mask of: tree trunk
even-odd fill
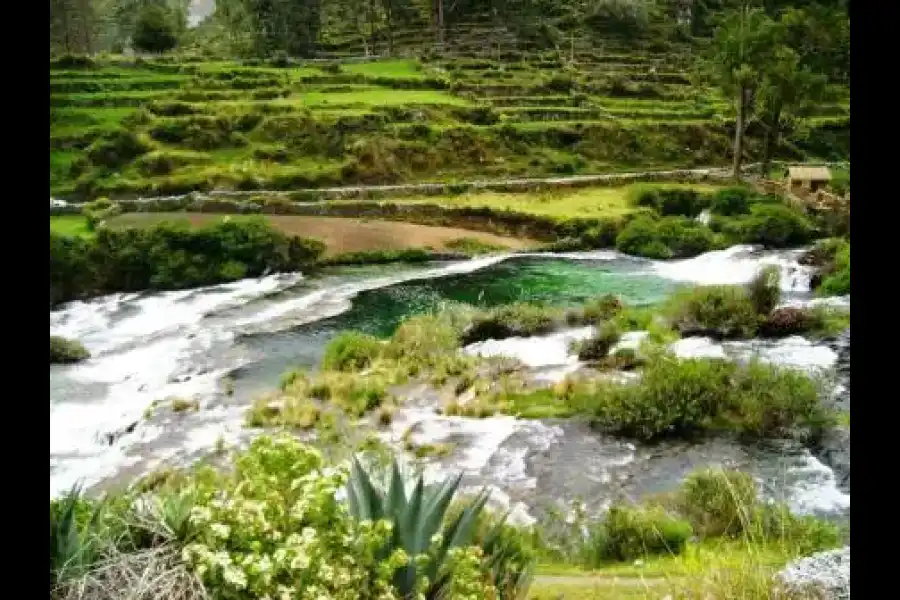
[[[772,122],[765,127],[763,143],[762,172],[764,176],[768,176],[772,157],[779,141],[779,129],[778,124],[780,120],[780,113],[776,113]]]
[[[733,170],[733,177],[740,180],[744,135],[747,89],[742,86],[740,87],[737,105],[737,114],[734,145]]]
[[[438,43],[443,46],[444,40],[444,11],[443,0],[437,0],[437,14],[438,36]]]

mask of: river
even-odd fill
[[[193,290],[140,294],[116,294],[66,305],[50,313],[50,333],[78,339],[93,353],[84,364],[50,367],[50,493],[53,498],[79,481],[86,486],[130,478],[168,463],[184,464],[208,454],[219,439],[231,444],[245,444],[255,433],[242,427],[243,413],[253,396],[275,386],[281,373],[291,367],[314,367],[330,337],[342,329],[357,329],[385,336],[407,315],[434,310],[451,301],[488,306],[523,300],[573,304],[604,293],[617,293],[628,304],[647,304],[663,299],[680,284],[745,283],[764,263],[780,266],[785,303],[809,302],[809,270],[796,262],[803,250],[763,251],[743,245],[685,260],[655,261],[625,256],[613,251],[495,256],[424,266],[395,265],[333,269],[305,279],[301,274],[282,274]],[[589,511],[600,511],[614,498],[670,489],[691,469],[708,464],[727,464],[752,471],[768,495],[785,500],[800,513],[846,514],[849,509],[849,439],[846,466],[838,475],[807,449],[786,441],[751,447],[724,439],[646,446],[600,435],[573,421],[526,421],[504,416],[480,420],[436,415],[426,393],[398,413],[385,438],[395,441],[413,424],[416,443],[454,441],[455,453],[427,465],[434,474],[463,469],[467,485],[491,485],[495,500],[513,507],[521,520],[529,520],[545,506],[582,501]],[[683,340],[673,349],[684,356],[725,356],[740,360],[751,355],[825,375],[839,394],[849,398],[846,370],[837,368],[841,351],[849,364],[849,347],[790,338],[776,342],[716,343],[700,339]],[[572,367],[564,339],[578,331],[537,339],[495,342],[490,352],[515,355],[539,369],[557,370]],[[198,398],[201,411],[176,414],[167,411],[145,414],[154,401],[172,396]],[[233,382],[233,394],[222,393],[224,377]]]

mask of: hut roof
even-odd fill
[[[826,167],[788,167],[788,176],[790,180],[811,181],[829,181],[831,178],[830,170]]]

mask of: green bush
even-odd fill
[[[105,137],[94,142],[87,150],[87,157],[93,165],[113,169],[119,168],[127,164],[139,156],[148,152],[151,148],[150,144],[143,137],[128,130],[121,130],[110,134]]]
[[[161,53],[174,49],[178,43],[175,27],[175,13],[164,4],[154,3],[147,3],[139,10],[132,37],[132,42],[136,50],[155,53]]]
[[[748,338],[754,335],[758,326],[758,318],[756,310],[744,289],[739,286],[703,286],[677,292],[668,300],[665,311],[673,325],[683,336],[696,335],[712,336],[718,339],[739,338]]]
[[[322,369],[349,372],[362,370],[370,366],[380,355],[384,346],[378,338],[357,332],[348,331],[340,334],[328,343],[322,361]]]
[[[607,294],[585,303],[581,309],[582,322],[595,325],[613,318],[622,311],[623,307],[621,300],[615,294]]]
[[[324,252],[325,246],[319,241],[285,236],[260,217],[246,220],[224,220],[207,227],[191,228],[187,222],[163,223],[149,228],[101,229],[90,239],[65,237],[50,233],[50,276],[51,304],[84,296],[121,291],[138,291],[150,289],[176,289],[214,284],[244,276],[257,277],[266,272],[280,272],[298,270],[311,264]]]
[[[512,337],[523,337],[550,332],[561,323],[563,316],[562,311],[556,308],[546,307],[525,303],[515,303],[494,308],[484,313],[477,314],[462,335],[462,344],[465,345],[489,339],[502,339]]]
[[[794,435],[805,437],[815,437],[830,421],[820,403],[820,390],[815,381],[799,370],[771,365],[754,361],[737,370],[732,382],[731,415],[720,415],[733,420],[727,426],[743,435],[753,438]]]
[[[823,269],[824,278],[816,289],[816,293],[822,296],[843,295],[850,294],[850,243],[846,242],[839,245],[835,248],[833,261],[829,262]]]
[[[746,293],[749,300],[755,311],[759,315],[768,315],[777,305],[781,298],[780,280],[781,280],[780,270],[777,266],[771,265],[762,268],[751,280],[746,287]]]
[[[812,240],[815,234],[815,229],[807,218],[789,207],[782,204],[758,204],[751,206],[749,215],[737,219],[733,230],[741,243],[760,244],[768,248],[782,248],[803,245]]]
[[[807,515],[801,516],[794,515],[787,506],[779,505],[761,504],[755,507],[752,516],[752,532],[757,538],[779,543],[790,549],[792,553],[798,556],[805,556],[841,545],[843,537],[842,529],[833,522]]]
[[[783,337],[813,332],[817,333],[827,331],[826,314],[821,311],[790,307],[782,307],[772,311],[759,325],[759,335],[765,337]]]
[[[601,385],[584,401],[592,413],[594,424],[605,430],[630,437],[649,440],[660,437],[687,435],[708,427],[711,418],[721,413],[730,393],[731,378],[736,368],[733,364],[723,361],[695,359],[681,361],[663,356],[651,360],[644,367],[640,381],[623,385]]]
[[[715,236],[709,228],[684,217],[669,217],[655,218],[647,216],[639,216],[628,223],[618,235],[616,239],[616,249],[630,255],[661,259],[691,257],[716,248],[718,244]]]
[[[752,200],[757,194],[752,189],[745,187],[730,187],[716,191],[712,196],[710,204],[710,212],[715,215],[728,216],[733,216],[749,214]]]
[[[80,343],[76,341],[57,336],[50,336],[50,364],[64,364],[80,362],[90,357],[90,353]]]
[[[702,211],[710,206],[710,198],[706,195],[689,188],[664,188],[653,187],[641,189],[636,195],[635,202],[636,206],[651,208],[662,216],[672,216],[697,217]]]
[[[757,503],[757,492],[756,485],[751,476],[743,472],[716,468],[696,471],[690,474],[683,483],[679,492],[678,504],[680,512],[686,516],[699,536],[706,538],[724,536],[737,536],[745,530],[753,518]]]
[[[606,357],[610,349],[617,343],[621,336],[620,331],[611,323],[603,323],[597,326],[597,330],[591,338],[582,341],[577,344],[577,351],[578,359],[584,361],[595,361]]]
[[[688,522],[669,515],[661,507],[630,507],[613,505],[609,510],[604,523],[607,539],[607,552],[609,557],[621,561],[630,561],[648,556],[660,554],[680,554],[693,532]]]
[[[795,436],[807,437],[817,435],[828,422],[827,414],[819,404],[817,384],[802,372],[754,362],[747,365],[739,365],[723,360],[701,359],[677,360],[665,355],[652,357],[644,366],[640,381],[623,384],[606,383],[579,395],[578,402],[592,416],[594,424],[604,430],[638,439],[649,440],[670,436],[682,436],[706,430],[729,430],[753,438]]]

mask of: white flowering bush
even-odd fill
[[[394,533],[388,521],[356,520],[348,513],[347,506],[337,499],[336,492],[347,482],[348,468],[326,468],[318,451],[286,435],[278,437],[261,437],[255,440],[247,452],[237,457],[235,474],[217,479],[197,477],[191,485],[197,500],[190,517],[198,536],[183,549],[183,558],[196,572],[213,598],[251,598],[328,600],[401,599],[391,580],[402,567],[429,560],[425,556],[411,557],[402,549],[388,543]],[[495,597],[480,569],[482,564],[478,548],[459,548],[452,554],[454,568],[449,585],[454,598],[488,600]],[[416,597],[424,600],[428,582],[423,578],[415,583]]]

